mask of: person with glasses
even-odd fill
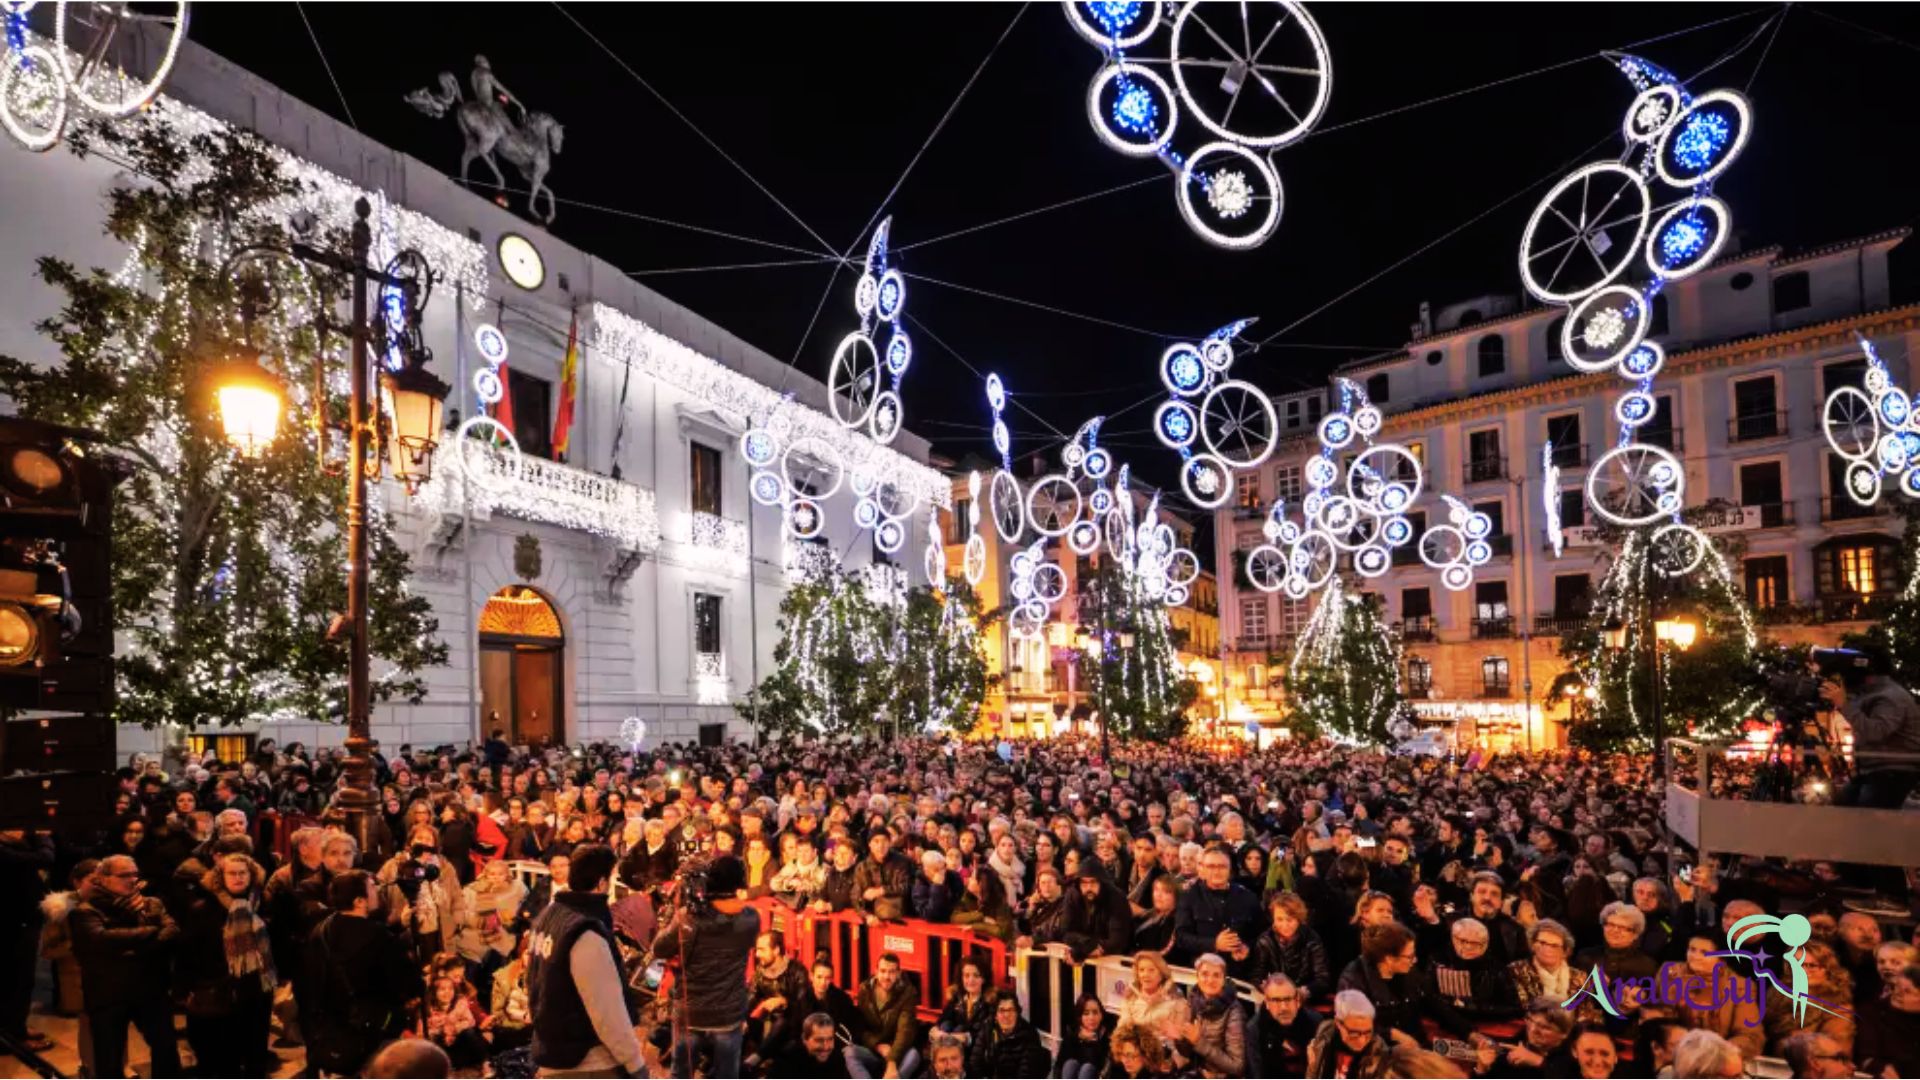
[[[125,1075],[128,1023],[138,1028],[150,1049],[153,1076],[178,1076],[180,1067],[171,1000],[165,990],[169,983],[169,961],[180,930],[160,899],[141,895],[142,878],[133,858],[114,854],[102,860],[94,877],[81,890],[80,902],[69,916],[73,950],[81,969],[82,994],[90,1028],[95,1075],[118,1078]]]
[[[1805,1030],[1818,1031],[1832,1038],[1844,1049],[1851,1052],[1855,1039],[1855,999],[1852,977],[1830,945],[1810,941],[1801,949],[1801,966],[1807,977],[1807,994],[1833,1010],[1808,1008],[1802,1017],[1796,1017],[1792,1001],[1776,986],[1769,986],[1763,1022],[1769,1054],[1779,1055],[1784,1045],[1792,1036]]]
[[[1276,972],[1267,976],[1262,986],[1262,1007],[1258,1010],[1247,1044],[1249,1076],[1281,1076],[1300,1075],[1305,1071],[1307,1049],[1325,1021],[1321,1014],[1307,1006],[1304,991],[1286,973]]]
[[[1383,1078],[1390,1051],[1386,1043],[1375,1031],[1375,1008],[1366,995],[1356,990],[1343,990],[1334,997],[1334,1018],[1322,1024],[1307,1049],[1303,1076],[1307,1078]]]
[[[1017,996],[1008,988],[996,992],[993,1018],[970,1049],[968,1075],[976,1077],[1003,1078],[1043,1077],[1049,1072],[1052,1062],[1034,1027],[1022,1015]],[[913,1075],[913,1068],[905,1068],[898,1075]]]
[[[1252,954],[1252,946],[1260,931],[1261,913],[1257,896],[1231,880],[1232,860],[1224,847],[1218,846],[1204,851],[1199,860],[1200,880],[1181,895],[1176,908],[1173,955],[1169,958],[1176,963],[1191,963],[1200,956],[1212,952],[1225,957],[1236,971],[1244,968]]]
[[[1615,901],[1603,907],[1599,915],[1604,944],[1581,952],[1573,963],[1578,971],[1590,971],[1596,966],[1600,967],[1609,979],[1639,979],[1654,975],[1659,967],[1658,963],[1639,946],[1646,927],[1646,915],[1632,903]]]
[[[1811,1080],[1844,1080],[1853,1076],[1855,1068],[1851,1054],[1831,1037],[1817,1031],[1807,1030],[1796,1033],[1786,1041],[1782,1048],[1782,1053],[1794,1076]]]
[[[1396,1045],[1419,1044],[1423,1018],[1431,1018],[1448,1032],[1464,1038],[1471,1027],[1462,1013],[1433,991],[1432,983],[1416,970],[1417,950],[1412,932],[1398,922],[1368,929],[1362,941],[1362,955],[1344,970],[1337,984],[1341,990],[1359,990],[1377,1011],[1379,1026]]]

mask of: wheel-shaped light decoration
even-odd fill
[[[1103,520],[1104,541],[1107,552],[1115,558],[1123,562],[1130,558],[1134,547],[1131,526],[1123,514],[1116,509],[1105,516]]]
[[[1723,201],[1711,196],[1700,196],[1667,210],[1653,225],[1646,244],[1646,262],[1651,272],[1670,280],[1686,277],[1711,264],[1723,246],[1731,228],[1731,212]]]
[[[753,473],[750,479],[750,493],[754,500],[762,505],[769,506],[781,505],[785,500],[787,493],[785,482],[779,474],[767,470]]]
[[[930,526],[928,542],[924,550],[923,565],[929,584],[938,587],[944,586],[948,576],[948,568],[944,545],[940,541],[937,525]]]
[[[1083,0],[1064,0],[1068,18],[1077,32],[1093,44],[1104,48],[1123,49],[1138,45],[1154,32],[1160,21],[1160,3],[1149,0],[1097,0],[1088,3]]]
[[[92,111],[109,118],[127,118],[156,100],[187,34],[190,8],[186,0],[141,5],[137,12],[131,3],[80,3],[63,0],[58,5],[55,23],[56,53],[64,66],[63,74],[73,97]],[[156,62],[142,39],[148,37],[130,24],[142,23],[164,36]],[[134,62],[150,73],[144,78],[129,74],[122,61]]]
[[[870,316],[874,308],[878,294],[878,280],[872,273],[865,273],[857,282],[855,296],[855,311],[863,320]]]
[[[1017,479],[1005,469],[995,470],[989,489],[989,506],[996,531],[1005,543],[1018,543],[1025,529],[1027,521],[1024,497]]]
[[[1046,537],[1057,537],[1065,534],[1073,522],[1080,518],[1081,496],[1076,486],[1065,475],[1050,474],[1036,480],[1027,491],[1026,506],[1027,521],[1035,531]]]
[[[1202,126],[1221,139],[1246,146],[1271,149],[1296,141],[1308,133],[1324,113],[1331,95],[1331,59],[1321,30],[1302,5],[1285,0],[1232,3],[1192,0],[1182,5],[1172,27],[1172,68],[1182,103]]]
[[[1575,170],[1551,189],[1534,211],[1522,234],[1519,263],[1523,285],[1538,299],[1552,303],[1569,304],[1616,280],[1628,268],[1647,230],[1653,201],[1638,171],[1614,162],[1600,162]]]
[[[1609,370],[1643,341],[1650,325],[1650,305],[1638,290],[1625,286],[1607,286],[1582,300],[1572,308],[1562,327],[1562,350],[1565,361],[1577,370],[1591,373]]]
[[[1279,177],[1264,157],[1237,144],[1220,140],[1198,148],[1183,164],[1177,183],[1177,201],[1183,216],[1194,231],[1214,245],[1231,250],[1247,250],[1261,245],[1275,231],[1283,210],[1284,194]]]
[[[1179,343],[1168,348],[1163,354],[1160,367],[1162,380],[1172,393],[1182,397],[1193,397],[1204,391],[1210,381],[1209,371],[1198,349],[1191,344]]]
[[[1716,178],[1736,159],[1747,142],[1751,128],[1751,108],[1746,98],[1736,91],[1721,89],[1697,96],[1690,105],[1662,135],[1653,154],[1657,172],[1663,182],[1681,188],[1697,187]]]
[[[987,560],[986,540],[979,533],[968,538],[964,549],[963,570],[966,579],[970,585],[978,586],[984,577]]]
[[[878,487],[878,481],[876,475],[863,466],[858,466],[847,470],[847,485],[850,491],[857,497],[864,497],[872,495]]]
[[[1706,558],[1709,541],[1700,530],[1691,525],[1680,523],[1672,523],[1655,530],[1651,540],[1651,558],[1653,569],[1663,577],[1680,577],[1692,574]]]
[[[1162,597],[1163,603],[1169,607],[1177,607],[1185,605],[1190,597],[1189,587],[1169,584]]]
[[[1468,540],[1459,527],[1449,524],[1432,525],[1422,534],[1418,547],[1418,552],[1422,561],[1432,568],[1441,569],[1449,565],[1464,561]]]
[[[1880,427],[1877,409],[1872,399],[1857,387],[1843,385],[1830,393],[1823,410],[1823,426],[1827,440],[1834,450],[1849,459],[1862,460],[1872,453],[1879,440]]]
[[[820,504],[811,498],[801,497],[789,502],[784,524],[789,534],[798,539],[811,539],[820,535],[824,522],[824,516]]]
[[[1277,446],[1280,430],[1276,410],[1267,395],[1253,384],[1238,380],[1227,380],[1213,387],[1208,393],[1200,409],[1201,431],[1204,442],[1213,455],[1235,468],[1252,468],[1265,462]]]
[[[1015,607],[1009,618],[1009,627],[1015,638],[1032,639],[1040,637],[1044,629],[1046,614],[1045,606],[1024,603]]]
[[[521,450],[511,430],[491,416],[482,415],[469,418],[457,429],[454,441],[456,452],[455,464],[465,481],[482,490],[496,493],[507,489],[519,481],[522,458]],[[489,441],[496,444],[506,460],[501,466],[495,466],[490,459]]]
[[[1065,596],[1068,586],[1067,576],[1060,566],[1050,561],[1036,566],[1031,578],[1034,594],[1037,598],[1050,605],[1058,602]]]
[[[1384,422],[1384,417],[1379,409],[1371,405],[1365,405],[1354,411],[1352,419],[1355,430],[1363,437],[1370,439],[1379,432]]]
[[[1869,506],[1878,501],[1882,487],[1882,472],[1875,464],[1864,461],[1848,461],[1844,476],[1844,484],[1850,497],[1861,506]]]
[[[1674,125],[1684,107],[1680,91],[1670,83],[1648,87],[1634,99],[1623,122],[1623,135],[1630,142],[1651,144]]]
[[[832,444],[816,436],[804,435],[790,442],[781,456],[781,471],[792,494],[818,500],[824,500],[836,494],[844,482],[846,471],[843,457]]]
[[[49,49],[39,45],[28,45],[17,53],[9,50],[0,59],[0,122],[12,137],[28,150],[42,153],[59,143],[68,118],[67,84],[60,61]],[[10,13],[7,18],[23,17]]]
[[[844,427],[864,426],[872,415],[883,386],[883,377],[880,361],[871,338],[864,333],[856,331],[844,337],[834,353],[829,375],[829,406],[834,416]]]
[[[1372,446],[1355,458],[1348,470],[1346,483],[1348,496],[1380,513],[1397,513],[1409,506],[1420,494],[1424,480],[1419,460],[1406,446],[1393,443],[1379,443]]]
[[[1204,509],[1215,509],[1224,504],[1231,496],[1233,484],[1231,471],[1224,461],[1211,454],[1195,454],[1183,462],[1180,471],[1181,487],[1191,503]]]
[[[1086,452],[1083,446],[1077,441],[1070,441],[1063,447],[1061,457],[1062,463],[1070,470],[1078,469],[1084,461]]]
[[[1651,524],[1678,511],[1682,503],[1685,476],[1683,468],[1670,452],[1660,447],[1635,442],[1608,450],[1590,467],[1585,485],[1587,501],[1596,514],[1612,524],[1629,527]]]
[[[1165,571],[1170,583],[1175,586],[1189,586],[1199,577],[1200,565],[1197,557],[1192,551],[1182,548],[1176,548],[1168,557]]]
[[[1129,156],[1151,157],[1163,150],[1174,135],[1179,114],[1172,90],[1161,76],[1141,65],[1122,62],[1103,67],[1088,86],[1086,104],[1089,121],[1095,132],[1110,147]]]
[[[1337,566],[1338,551],[1331,537],[1319,530],[1308,530],[1290,551],[1288,563],[1291,574],[1302,580],[1309,590],[1316,590],[1324,586],[1331,578]]]

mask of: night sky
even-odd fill
[[[1528,213],[1553,180],[1581,162],[1615,158],[1631,87],[1595,54],[1626,46],[1685,76],[1747,43],[1691,88],[1748,88],[1757,108],[1754,141],[1715,191],[1732,206],[1743,246],[1808,246],[1913,221],[1920,210],[1913,149],[1920,134],[1920,11],[1909,5],[1793,6],[1776,36],[1777,6],[1665,4],[1322,4],[1312,8],[1334,53],[1332,105],[1314,134],[1278,153],[1287,206],[1277,234],[1256,252],[1223,252],[1194,237],[1177,213],[1171,174],[1156,161],[1125,158],[1097,141],[1084,116],[1084,93],[1101,60],[1054,4],[672,5],[305,4],[353,116],[371,137],[454,173],[461,143],[453,124],[418,115],[400,97],[448,69],[465,85],[476,52],[517,97],[566,124],[566,145],[548,182],[562,200],[554,230],[778,357],[824,379],[834,343],[853,326],[852,274],[823,260],[827,247],[860,256],[869,218],[997,40],[1000,47],[891,201],[897,262],[908,274],[918,350],[904,388],[908,425],[950,454],[988,452],[979,371],[998,371],[1029,414],[1010,413],[1018,450],[1040,448],[1096,412],[1117,413],[1107,440],[1149,480],[1172,483],[1176,458],[1146,433],[1160,350],[1242,316],[1259,316],[1254,338],[1285,332],[1234,370],[1276,393],[1319,381],[1340,361],[1401,346],[1418,305],[1519,290],[1514,251]],[[191,37],[343,120],[347,117],[295,4],[217,4],[195,7]],[[569,18],[580,22],[793,211],[790,218]],[[947,234],[1136,181],[1123,191],[955,238]],[[750,243],[635,220],[639,213],[767,241]],[[1388,267],[1505,200],[1505,205],[1394,270]],[[650,273],[789,259],[800,266]],[[1075,313],[1063,315],[966,291],[984,290]],[[1550,70],[1441,101],[1431,99],[1556,65]]]

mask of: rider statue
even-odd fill
[[[438,119],[451,111],[465,141],[459,178],[465,183],[471,163],[478,158],[494,173],[496,186],[504,193],[497,199],[504,207],[506,183],[495,156],[503,158],[527,180],[528,211],[550,225],[555,213],[555,197],[544,181],[553,157],[561,152],[564,129],[550,114],[530,110],[497,79],[486,56],[476,54],[469,82],[474,100],[464,102],[458,82],[450,72],[439,73],[437,87],[412,90],[404,99],[422,113]],[[546,195],[546,213],[541,213],[539,199]]]

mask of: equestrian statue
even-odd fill
[[[438,90],[420,87],[404,96],[405,101],[424,114],[437,119],[451,111],[465,141],[460,170],[460,181],[467,183],[470,164],[477,158],[487,164],[494,174],[497,187],[505,191],[506,184],[495,154],[504,159],[529,183],[528,212],[547,225],[555,218],[555,195],[544,183],[553,156],[561,153],[564,127],[548,113],[527,110],[496,78],[485,55],[476,56],[471,77],[472,100],[464,100],[458,82],[449,71],[438,74]],[[547,211],[542,216],[538,199],[545,194]]]

